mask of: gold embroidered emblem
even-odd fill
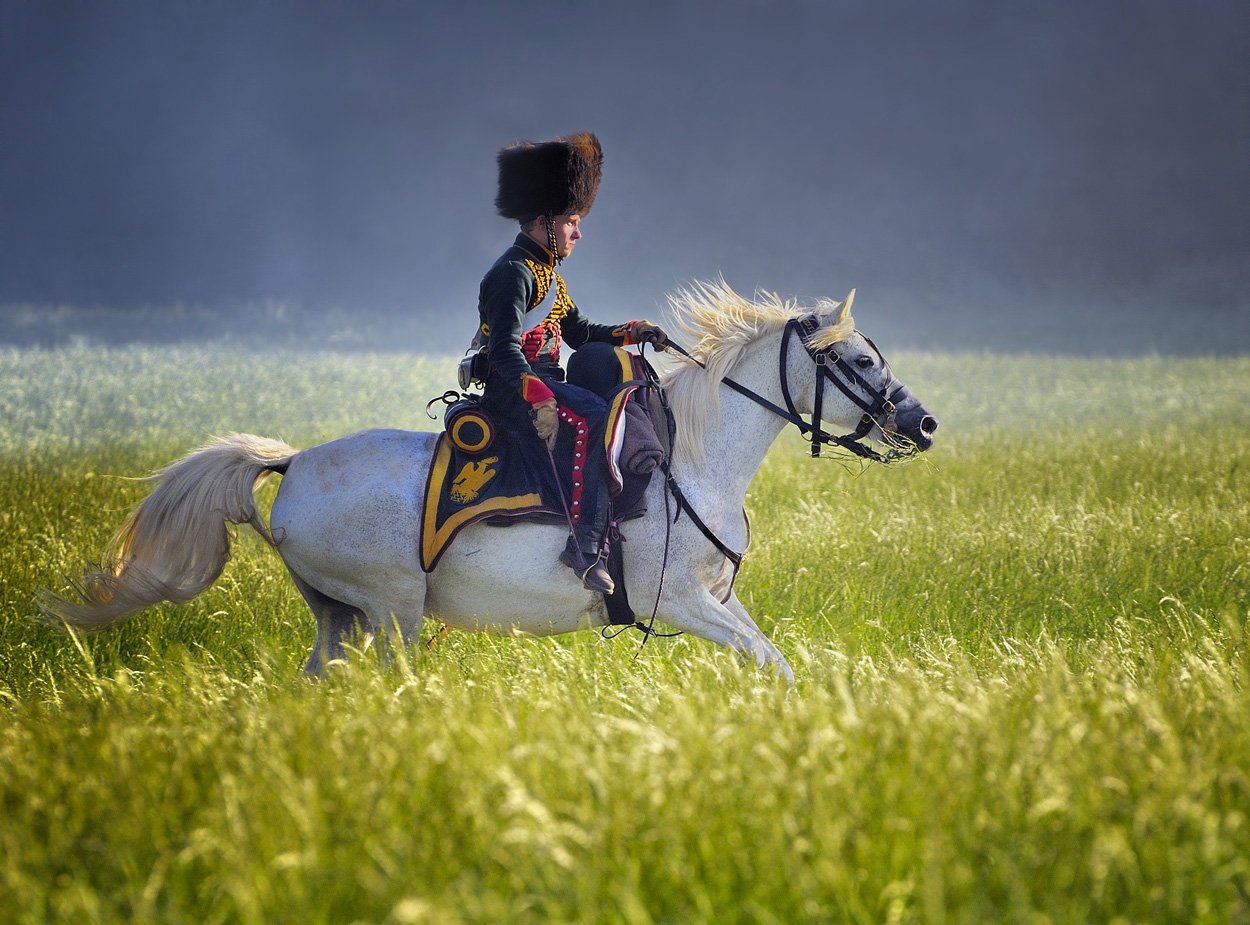
[[[453,481],[450,499],[456,504],[466,504],[476,499],[485,485],[491,481],[497,473],[491,466],[498,462],[499,457],[494,456],[478,461],[472,461],[465,464]]]

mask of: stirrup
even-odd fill
[[[608,595],[615,592],[615,584],[608,571],[602,557],[591,553],[584,553],[578,547],[571,536],[557,559],[569,568],[582,580],[584,588]]]
[[[585,589],[594,591],[606,595],[614,594],[615,584],[602,560],[596,558],[586,570],[580,575]]]

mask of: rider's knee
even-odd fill
[[[627,368],[628,353],[608,343],[598,342],[589,342],[573,352],[567,365],[567,381],[606,398],[623,382],[632,377]]]

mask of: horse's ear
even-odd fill
[[[850,315],[850,311],[857,291],[853,288],[848,294],[841,306],[839,313],[834,324],[842,324]]]

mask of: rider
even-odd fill
[[[520,234],[480,281],[478,342],[485,347],[489,363],[482,403],[500,422],[508,422],[523,451],[539,447],[540,461],[554,468],[556,458],[571,460],[572,484],[569,513],[575,529],[559,559],[578,573],[586,588],[610,595],[615,588],[601,557],[608,507],[602,495],[608,476],[603,439],[608,409],[603,397],[566,379],[560,363],[561,342],[589,354],[605,349],[604,362],[615,362],[611,348],[649,341],[662,350],[668,339],[659,326],[642,319],[614,327],[589,321],[572,301],[556,268],[569,256],[582,235],[580,223],[593,204],[601,178],[603,154],[598,139],[592,133],[579,133],[544,142],[519,142],[498,151],[498,192],[495,203],[499,215],[520,223]],[[549,307],[541,307],[550,292],[554,296]]]

